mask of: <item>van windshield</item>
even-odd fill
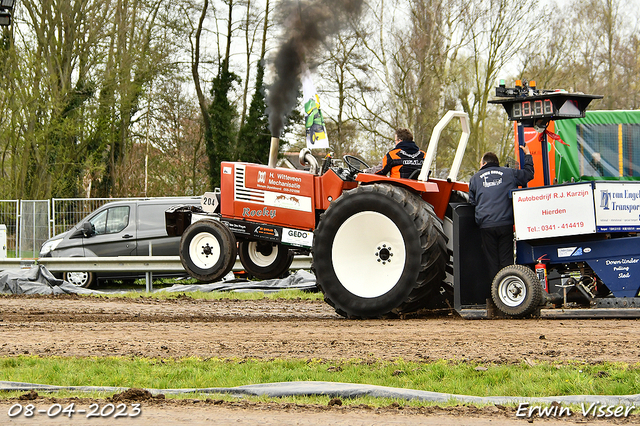
[[[115,233],[117,233],[125,229],[129,222],[129,206],[119,206],[117,207],[110,208],[100,213],[90,220],[93,229],[96,235]]]

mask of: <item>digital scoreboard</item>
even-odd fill
[[[507,88],[502,85],[496,88],[496,99],[488,102],[503,105],[511,121],[521,122],[526,126],[533,127],[534,124],[545,124],[552,120],[583,118],[587,107],[592,100],[602,98],[602,95],[590,95],[578,93],[569,93],[565,91],[547,91],[519,85],[515,88]]]
[[[509,120],[518,122],[521,127],[533,127],[539,134],[543,171],[544,185],[547,186],[551,184],[547,138],[549,132],[545,131],[552,120],[584,118],[587,107],[592,100],[602,98],[602,95],[591,95],[580,93],[572,93],[562,90],[538,90],[534,81],[529,82],[517,80],[514,88],[507,88],[502,79],[496,90],[496,99],[490,100],[489,103],[502,104],[508,114]],[[524,140],[519,140],[517,145],[525,145]],[[523,154],[519,151],[520,159]]]

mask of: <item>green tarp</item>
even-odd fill
[[[549,139],[555,146],[556,176],[559,183],[584,180],[640,180],[640,111],[586,111],[586,118],[561,120],[555,121],[555,131],[568,146]]]

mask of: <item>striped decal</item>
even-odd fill
[[[234,200],[260,203],[264,203],[265,199],[265,192],[261,190],[256,189],[246,188],[245,183],[245,165],[236,165],[235,170]]]

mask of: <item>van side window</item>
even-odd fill
[[[129,222],[129,206],[121,206],[110,208],[100,213],[90,220],[90,222],[93,226],[96,235],[99,235],[119,232],[126,228]]]

